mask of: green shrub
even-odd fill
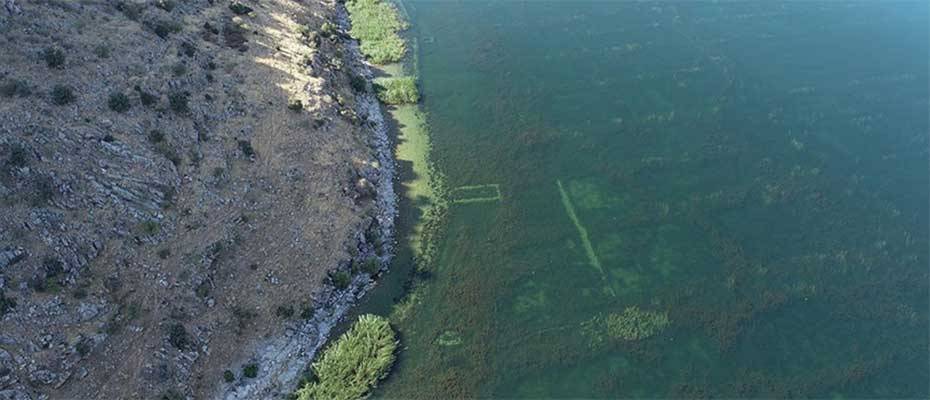
[[[1,164],[7,168],[20,168],[25,166],[29,163],[30,157],[29,151],[19,143],[14,142],[7,146],[9,153],[5,161]]]
[[[303,306],[300,316],[301,319],[308,320],[312,318],[315,314],[316,309],[311,305],[307,304]]]
[[[168,95],[169,102],[169,107],[175,112],[181,114],[189,112],[189,94],[186,92],[175,92]]]
[[[6,314],[11,311],[17,306],[17,302],[14,298],[6,297],[2,290],[0,290],[0,318]]]
[[[11,79],[0,84],[0,95],[7,97],[17,96],[20,97],[26,97],[32,94],[32,90],[27,81],[21,80]]]
[[[93,50],[94,54],[99,58],[101,59],[105,59],[109,58],[110,54],[110,49],[108,46],[101,44],[102,45],[97,45]]]
[[[371,275],[374,275],[380,271],[381,265],[377,257],[371,257],[364,261],[361,268],[363,272],[367,273]]]
[[[287,109],[292,110],[292,111],[299,112],[304,109],[303,108],[303,104],[301,100],[299,99],[292,99],[288,101]]]
[[[188,57],[193,57],[196,53],[196,47],[193,43],[185,41],[181,43],[180,48],[180,53]]]
[[[187,398],[182,394],[174,389],[170,389],[165,392],[162,395],[160,399],[163,400],[184,400]]]
[[[91,342],[87,339],[80,339],[75,345],[75,349],[81,357],[86,356],[90,352],[91,348]]]
[[[344,271],[337,271],[330,274],[330,279],[332,283],[337,289],[342,290],[347,288],[351,282],[351,276],[348,272]]]
[[[120,1],[116,3],[116,8],[121,12],[129,19],[135,21],[139,19],[143,12],[147,4],[139,3],[129,0],[126,1]]]
[[[397,78],[379,78],[374,81],[375,91],[379,100],[387,104],[395,105],[404,104],[413,104],[419,102],[419,93],[416,84],[416,77],[399,77]]]
[[[253,11],[253,9],[239,2],[235,2],[231,4],[230,3],[229,8],[234,14],[239,15],[244,15],[249,13]]]
[[[225,370],[223,373],[223,378],[225,382],[230,383],[234,381],[235,377],[234,373],[230,370]]]
[[[174,21],[166,20],[158,20],[151,23],[151,28],[156,35],[165,40],[170,34],[181,32],[182,26],[178,23]]]
[[[275,313],[277,317],[284,319],[288,319],[293,316],[294,312],[293,306],[286,306],[282,305],[277,307]]]
[[[180,156],[174,148],[166,141],[164,142],[160,142],[155,145],[155,151],[163,156],[171,162],[176,166],[180,166],[182,160]]]
[[[183,62],[179,62],[172,66],[171,70],[173,75],[176,77],[180,77],[186,74],[187,72],[187,67]]]
[[[251,158],[255,156],[255,152],[252,146],[250,141],[246,140],[238,140],[237,142],[240,150],[246,158]]]
[[[247,378],[254,378],[257,376],[258,372],[258,365],[254,363],[249,363],[251,364],[244,365],[242,370],[243,372],[243,376]]]
[[[57,85],[52,88],[50,94],[50,98],[53,104],[61,106],[69,104],[75,101],[76,97],[73,92],[73,88],[69,86],[65,85]]]
[[[176,5],[174,1],[172,0],[156,0],[155,4],[156,6],[157,7],[162,9],[168,12],[172,11]]]
[[[42,56],[46,63],[49,68],[62,69],[65,63],[65,56],[64,52],[60,49],[56,48],[46,48],[43,52]]]
[[[346,7],[349,12],[352,26],[350,35],[359,40],[361,52],[376,64],[385,64],[399,61],[403,58],[406,49],[404,41],[398,33],[407,28],[407,24],[401,20],[396,9],[388,1],[378,0],[350,0],[346,2]]]
[[[358,92],[367,92],[367,80],[362,76],[354,74],[350,74],[350,84],[353,89]]]
[[[395,334],[386,318],[369,314],[361,316],[351,328],[323,352],[321,359],[311,366],[317,378],[316,381],[306,384],[296,392],[298,400],[323,399],[361,399],[381,379],[387,375],[395,359],[394,354],[398,344]]]
[[[137,90],[139,94],[140,101],[143,106],[150,106],[158,102],[158,97],[148,92],[144,91],[137,87],[136,91]]]
[[[154,144],[156,144],[164,141],[165,139],[164,133],[158,130],[152,130],[147,136],[148,141]]]
[[[335,25],[328,21],[326,21],[321,25],[320,30],[320,35],[325,38],[330,38],[336,35],[338,31]]]
[[[190,343],[188,335],[186,330],[183,324],[176,322],[169,326],[168,333],[168,339],[169,343],[179,350],[185,350],[189,347]]]
[[[110,94],[108,101],[108,105],[111,110],[121,113],[127,111],[131,108],[130,100],[128,96],[120,92],[115,92]]]
[[[35,206],[43,206],[52,202],[59,192],[52,178],[45,175],[41,175],[33,180],[32,184],[33,188],[33,196],[30,202]]]
[[[157,234],[160,230],[160,225],[157,221],[153,220],[148,220],[143,222],[138,225],[138,232],[143,235],[150,236]]]

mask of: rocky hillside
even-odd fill
[[[327,0],[4,0],[0,9],[0,217],[0,398],[204,398],[260,376],[263,366],[253,358],[256,343],[282,335],[314,314],[313,295],[328,287],[345,287],[354,272],[376,273],[382,231],[376,218],[377,187],[383,171],[372,148],[368,118],[358,111],[357,98],[371,86],[347,67],[345,38],[337,20],[340,4]]]

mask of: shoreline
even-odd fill
[[[366,273],[355,274],[346,289],[339,290],[329,283],[312,296],[312,301],[317,305],[314,309],[314,316],[295,327],[288,327],[283,335],[256,346],[252,359],[262,367],[259,376],[247,385],[222,388],[219,397],[229,400],[276,397],[290,395],[295,389],[303,373],[313,361],[316,355],[328,342],[333,331],[355,307],[356,303],[378,283],[376,278]],[[364,178],[376,183],[375,192],[377,230],[383,255],[376,255],[376,243],[370,243],[366,235],[367,229],[361,227],[355,235],[360,251],[350,262],[359,263],[376,256],[381,264],[377,275],[383,275],[391,265],[394,258],[395,244],[395,219],[398,213],[394,182],[396,178],[395,163],[389,129],[374,90],[356,93],[357,106],[356,110],[369,127],[370,133],[368,140],[369,148],[375,152],[378,165],[370,169]],[[372,68],[361,53],[358,41],[345,34],[340,35],[341,46],[347,50],[347,61],[352,72],[365,78],[367,87],[372,90],[373,75]],[[342,32],[348,32],[350,25],[346,8],[343,3],[336,3],[335,21]],[[330,270],[340,270],[341,264]]]

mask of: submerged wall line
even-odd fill
[[[616,295],[611,285],[607,281],[606,274],[597,256],[589,239],[588,233],[586,229],[581,223],[577,216],[572,203],[560,180],[556,181],[558,187],[563,205],[569,217],[572,221],[578,231],[583,247],[591,265],[600,272],[602,281],[604,282],[608,290],[612,296]]]
[[[502,201],[502,197],[499,184],[486,184],[484,185],[478,185],[462,186],[452,189],[452,194],[470,190],[478,190],[488,188],[493,188],[495,192],[494,196],[475,197],[456,199],[452,200],[452,203],[458,204],[462,204],[482,202]]]

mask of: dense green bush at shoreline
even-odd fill
[[[416,78],[408,76],[407,77],[387,78],[381,78],[374,80],[373,85],[376,93],[379,100],[386,104],[392,105],[409,104],[416,104],[419,100],[419,93],[416,84]]]
[[[400,18],[396,9],[389,3],[382,0],[350,0],[346,2],[346,7],[349,13],[352,26],[350,33],[353,38],[359,40],[361,52],[372,62],[376,64],[386,64],[399,61],[403,58],[406,50],[405,42],[398,33],[407,28],[407,24]]]
[[[363,397],[378,381],[387,375],[395,359],[395,352],[398,344],[394,331],[386,318],[369,314],[361,316],[351,329],[344,334],[324,351],[320,360],[311,365],[317,380],[308,383],[296,392],[297,400],[324,399],[357,399]]]

